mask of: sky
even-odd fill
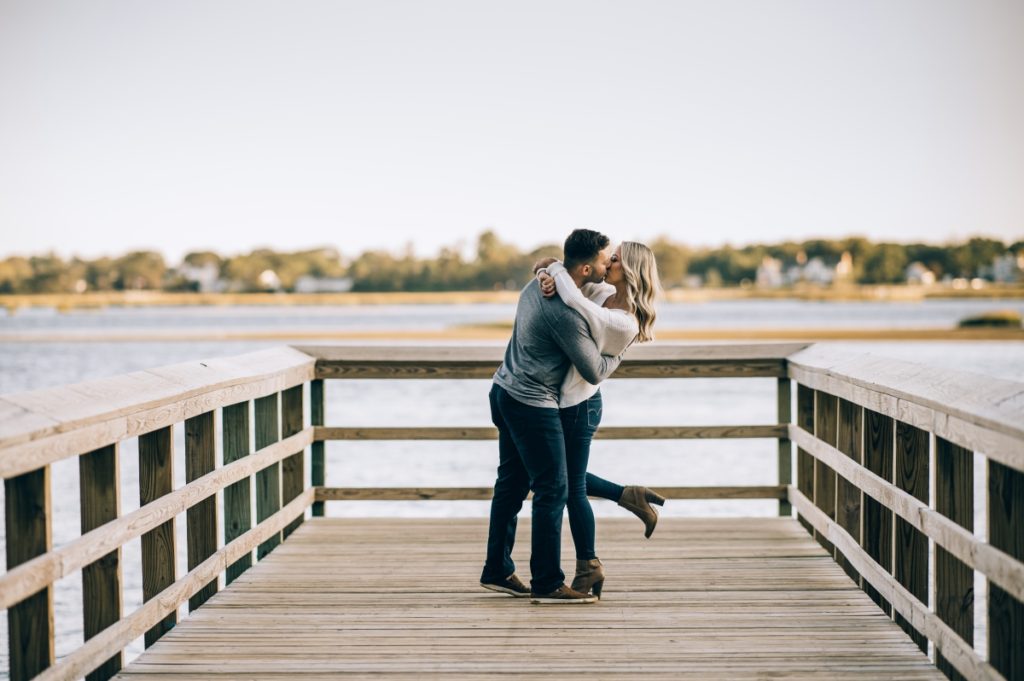
[[[92,257],[143,248],[160,250],[172,259],[203,248],[231,255],[262,246],[285,250],[332,246],[349,256],[370,249],[404,250],[410,242],[424,256],[447,244],[469,246],[487,228],[524,249],[561,241],[573,227],[597,228],[616,240],[666,237],[695,246],[860,235],[879,240],[944,242],[981,234],[1010,241],[1024,238],[1024,6],[1020,0],[738,0],[605,2],[601,0],[531,2],[347,0],[268,1],[0,0],[0,256],[45,252]]]

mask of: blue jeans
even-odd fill
[[[591,441],[600,424],[603,411],[603,403],[600,390],[588,399],[571,407],[560,409],[559,413],[564,434],[568,477],[568,508],[570,527],[578,560],[589,560],[597,557],[595,551],[595,521],[588,495],[617,501],[621,498],[623,487],[587,472]]]
[[[532,521],[531,588],[534,593],[550,593],[564,583],[564,574],[560,568],[561,524],[567,498],[567,486],[565,444],[558,409],[534,407],[517,401],[496,383],[489,394],[492,420],[499,432],[499,465],[491,506],[486,561],[480,578],[484,583],[504,580],[516,570],[511,555],[515,539],[517,516],[530,489],[534,491]]]

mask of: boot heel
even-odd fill
[[[648,502],[653,503],[660,506],[664,506],[666,499],[660,495],[650,489],[646,489],[645,497]]]
[[[603,587],[604,580],[602,580],[594,583],[592,587],[592,593],[600,600]]]

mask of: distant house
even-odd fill
[[[806,264],[802,268],[800,273],[802,281],[824,285],[828,285],[832,283],[836,275],[836,267],[826,265],[823,259],[819,257],[815,257],[808,260]]]
[[[914,285],[930,285],[935,283],[936,279],[935,274],[922,263],[916,261],[909,264],[905,270],[905,275],[906,283]]]
[[[267,269],[262,272],[257,279],[259,286],[265,290],[278,291],[281,289],[281,282],[279,276],[273,270]]]
[[[778,259],[765,255],[757,269],[755,283],[756,287],[768,289],[773,288],[778,288],[784,285],[785,281],[782,268],[782,261]]]
[[[1008,252],[995,258],[991,268],[992,277],[993,281],[1003,283],[1013,283],[1022,279],[1022,273],[1024,273],[1024,251],[1020,255],[1016,255],[1011,252]]]
[[[197,290],[201,292],[223,292],[226,288],[225,284],[220,278],[220,274],[218,265],[213,263],[207,263],[201,266],[195,266],[184,262],[178,269],[178,273],[187,281],[196,285]]]
[[[295,284],[295,292],[300,293],[335,293],[351,291],[354,282],[352,278],[348,277],[337,277],[333,278],[325,277],[316,277],[305,275],[298,278]]]

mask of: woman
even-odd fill
[[[590,444],[602,416],[602,398],[598,387],[586,382],[573,366],[561,386],[560,409],[567,454],[569,520],[577,555],[576,575],[571,589],[600,596],[604,580],[603,567],[595,552],[595,522],[588,495],[612,500],[637,515],[645,523],[645,536],[650,537],[658,520],[651,503],[663,505],[665,499],[645,487],[618,485],[587,472]],[[653,300],[660,287],[655,259],[648,246],[635,242],[623,242],[615,251],[603,283],[587,284],[580,290],[559,261],[544,261],[537,273],[542,290],[546,296],[558,294],[565,303],[580,313],[587,322],[592,336],[603,354],[618,355],[635,341],[653,341],[653,326],[656,316]]]

